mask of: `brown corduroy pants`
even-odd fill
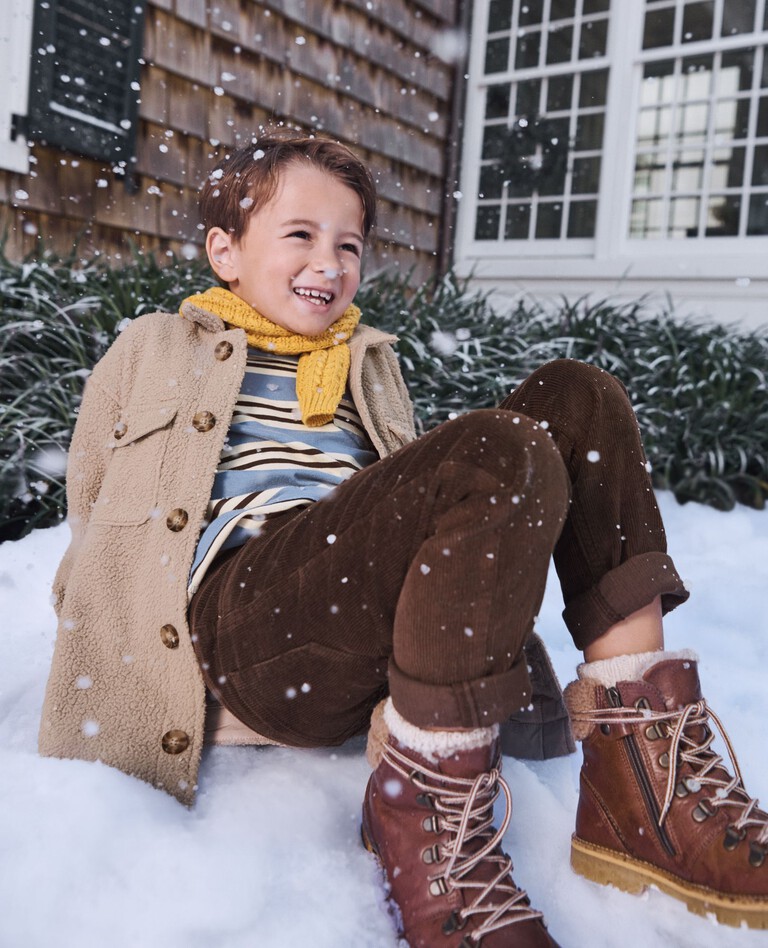
[[[189,605],[191,629],[206,682],[228,709],[258,733],[293,746],[333,745],[366,728],[374,704],[389,692],[399,713],[418,726],[477,727],[501,721],[530,702],[530,686],[523,651],[543,596],[549,561],[553,555],[565,602],[564,618],[577,646],[583,648],[616,623],[660,595],[665,613],[688,597],[670,558],[634,415],[622,384],[601,370],[572,360],[557,360],[538,369],[495,410],[472,411],[442,425],[340,485],[328,499],[266,521],[261,535],[218,560]]]

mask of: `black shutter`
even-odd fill
[[[34,19],[28,116],[19,129],[28,139],[41,141],[81,155],[118,163],[124,167],[133,156],[135,140],[139,93],[138,85],[145,5],[144,0],[36,0]]]

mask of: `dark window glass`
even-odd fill
[[[578,58],[582,60],[602,56],[606,54],[608,27],[608,19],[582,23],[580,37]]]
[[[568,238],[589,238],[594,237],[597,205],[595,201],[576,201],[571,203],[569,211],[567,234]]]
[[[543,11],[543,0],[524,0],[521,5],[518,22],[520,26],[525,26],[542,23]]]
[[[489,7],[488,30],[489,33],[497,32],[510,29],[512,17],[512,0],[492,0]]]
[[[572,98],[573,75],[551,76],[548,81],[546,109],[549,112],[563,110],[570,110]]]
[[[657,48],[672,45],[674,36],[674,22],[675,12],[674,7],[656,10],[648,10],[645,16],[643,42],[643,49]]]
[[[575,14],[575,0],[551,0],[550,15],[550,21],[554,21],[562,19],[573,18]]]
[[[515,68],[519,69],[536,67],[539,62],[541,35],[539,31],[535,31],[518,37],[516,45],[515,62]]]
[[[723,5],[722,27],[721,36],[727,36],[751,32],[755,24],[756,0],[726,0]]]
[[[139,61],[143,34],[144,0],[112,0],[107,4],[89,0],[47,0],[35,6],[30,80],[29,111],[23,131],[27,138],[46,142],[72,152],[108,161],[127,162],[133,155],[139,93]]]
[[[754,68],[754,50],[749,49],[722,53],[721,72],[725,72],[733,76],[737,76],[738,91],[749,91],[752,87]],[[728,82],[728,91],[732,90],[732,83]]]
[[[540,78],[518,82],[516,94],[515,114],[518,116],[538,115],[539,109],[541,82]]]
[[[575,140],[575,148],[578,150],[599,150],[602,148],[604,119],[604,115],[601,113],[590,115],[582,115],[578,117]]]
[[[580,108],[602,106],[606,104],[608,76],[608,70],[601,70],[582,72],[579,95],[579,103]]]
[[[705,0],[705,2],[695,2],[686,4],[683,13],[682,42],[693,42],[711,39],[713,35],[714,19],[714,0]]]
[[[536,239],[551,239],[560,237],[562,216],[562,203],[539,203],[537,210],[536,228],[535,235]]]
[[[757,236],[768,235],[768,193],[759,194],[753,195],[750,201],[747,228],[747,234],[751,236]]]
[[[508,129],[503,125],[492,125],[485,128],[484,133],[482,153],[482,158],[488,160],[499,159],[504,153],[508,137]]]
[[[486,47],[485,66],[485,73],[488,74],[506,71],[508,67],[509,51],[510,43],[508,38],[493,39],[489,41]]]
[[[713,154],[711,180],[710,189],[715,190],[722,188],[740,188],[744,180],[744,171],[746,150],[743,146],[734,148],[720,148],[715,150]]]
[[[479,197],[487,199],[501,198],[503,189],[504,179],[504,171],[499,165],[488,165],[482,167],[480,174]]]
[[[576,158],[573,164],[572,187],[572,193],[597,193],[599,186],[599,179],[601,163],[601,157]]]
[[[768,145],[760,145],[755,147],[753,163],[752,184],[755,186],[764,186],[768,185]]]
[[[738,235],[741,198],[735,195],[723,195],[711,198],[708,207],[708,225],[705,230],[705,236],[734,236]]]
[[[529,204],[513,204],[507,206],[505,229],[505,239],[510,240],[527,239],[529,235],[531,209]]]
[[[756,133],[758,137],[768,137],[768,97],[763,96],[759,101],[759,105],[757,119]]]
[[[568,26],[550,30],[548,35],[547,52],[547,63],[552,64],[570,61],[571,57],[573,37],[573,26]]]
[[[510,97],[510,85],[507,83],[502,84],[492,85],[488,87],[486,97],[486,109],[485,114],[486,118],[500,118],[507,117],[509,113]]]
[[[610,6],[610,0],[584,0],[583,9],[583,13],[587,15],[609,11]]]
[[[475,240],[498,240],[501,212],[500,208],[497,204],[492,206],[483,206],[478,208],[475,232]]]

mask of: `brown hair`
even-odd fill
[[[226,155],[209,174],[200,192],[200,215],[205,232],[218,226],[238,240],[244,236],[250,215],[262,208],[274,195],[279,183],[280,171],[290,164],[305,161],[332,176],[355,192],[360,198],[363,209],[362,236],[367,237],[375,223],[376,203],[375,185],[370,171],[347,147],[328,139],[310,137],[297,133],[270,133]]]

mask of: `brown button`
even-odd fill
[[[233,354],[233,347],[231,343],[227,341],[221,341],[214,347],[214,355],[217,360],[224,361],[228,359]]]
[[[189,520],[188,513],[179,507],[170,512],[166,520],[167,528],[173,532],[179,532],[184,529]]]
[[[189,746],[190,740],[186,732],[178,729],[172,729],[165,733],[162,738],[162,748],[166,753],[174,755],[184,752]]]
[[[113,432],[113,436],[116,440],[120,440],[124,437],[128,430],[127,425],[121,421],[116,424]]]
[[[174,626],[170,624],[166,624],[161,627],[160,636],[163,643],[168,649],[174,649],[178,647],[180,639],[178,632]]]
[[[216,423],[216,419],[213,413],[209,411],[200,411],[193,416],[192,423],[193,427],[199,432],[206,432],[212,429]]]

